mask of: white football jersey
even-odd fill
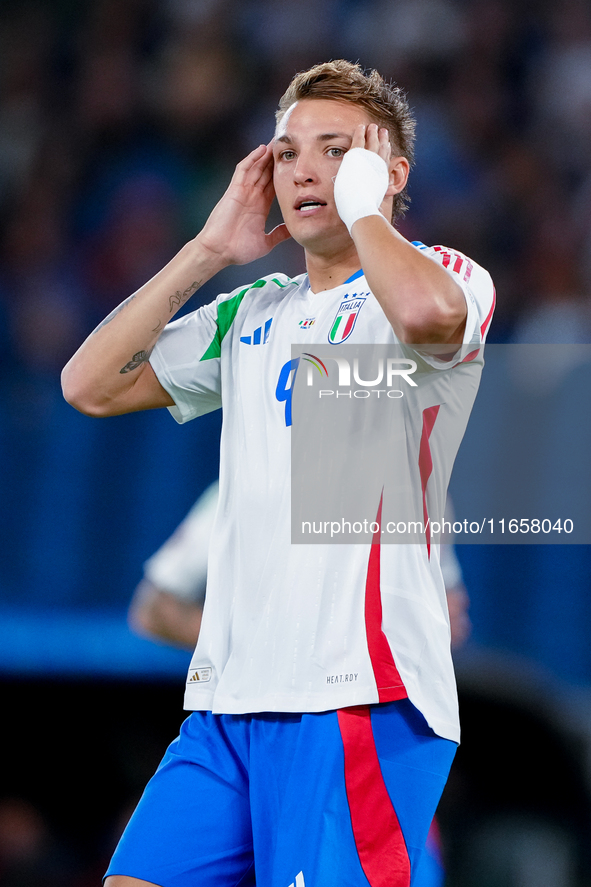
[[[233,292],[168,325],[151,356],[151,365],[176,404],[169,411],[181,423],[223,406],[219,503],[210,546],[207,594],[201,633],[188,673],[185,708],[237,714],[262,711],[313,712],[409,697],[436,733],[458,742],[459,726],[446,601],[437,545],[424,544],[291,544],[291,392],[297,367],[290,345],[397,344],[394,332],[360,271],[341,286],[314,294],[305,276],[272,275]],[[451,467],[478,385],[483,361],[482,348],[494,306],[494,289],[489,274],[465,256],[445,248],[414,244],[451,273],[465,294],[468,309],[464,344],[471,346],[447,361],[416,354],[423,372],[429,374],[429,405],[407,418],[409,443],[405,451],[408,472],[421,477],[425,509],[443,507]],[[457,387],[464,397],[450,396],[450,377],[464,381]],[[451,450],[447,438],[461,430]]]

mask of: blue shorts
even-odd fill
[[[314,887],[406,887],[423,884],[420,861],[433,817],[457,747],[453,742],[437,737],[407,699],[395,702],[319,713],[272,713],[234,715],[194,712],[188,717],[145,791],[114,853],[107,874],[128,875],[166,887]]]

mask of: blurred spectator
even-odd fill
[[[548,30],[547,40],[536,64],[532,67],[530,86],[536,126],[536,136],[544,145],[552,161],[569,172],[579,174],[590,165],[591,156],[591,9],[585,0],[566,0],[559,8],[549,5],[546,18]]]
[[[464,47],[466,39],[466,17],[462,5],[452,0],[424,0],[420,4],[409,0],[376,0],[370,4],[359,3],[355,5],[343,23],[344,51],[352,57],[363,56],[371,66],[389,72],[396,68],[411,64],[440,61],[460,52]]]
[[[64,887],[72,883],[73,867],[66,863],[66,857],[55,839],[50,833],[49,827],[40,811],[30,802],[18,797],[8,797],[0,800],[0,882],[3,887]]]

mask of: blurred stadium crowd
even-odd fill
[[[216,474],[219,418],[203,419],[199,428],[178,429],[167,416],[139,415],[97,422],[78,415],[60,398],[59,371],[82,340],[105,315],[154,273],[201,226],[242,156],[272,137],[276,103],[293,73],[324,59],[345,57],[377,69],[406,88],[418,120],[417,162],[410,183],[411,207],[400,228],[409,239],[447,244],[467,253],[490,271],[497,286],[497,310],[489,337],[490,342],[591,343],[591,4],[586,0],[319,0],[85,0],[1,0],[0,5],[0,456],[2,460],[0,528],[0,609],[34,604],[42,609],[100,604],[123,613],[144,559],[156,549]],[[515,590],[501,576],[552,582],[529,654],[535,657],[554,618],[554,595],[561,579],[579,590],[579,604],[589,592],[589,555],[579,551],[571,570],[554,550],[543,560],[523,548],[507,557],[495,575],[491,551],[466,576],[497,583],[498,595],[478,598],[478,581],[473,581],[477,626],[516,602]],[[4,887],[98,883],[99,871],[83,877],[40,851],[41,866],[31,874],[32,845],[42,847],[45,826],[25,801],[8,799],[0,804],[0,881]],[[223,291],[277,269],[294,274],[303,270],[300,252],[288,243],[251,269],[228,269],[186,306],[191,310]],[[569,624],[584,633],[590,610],[582,605],[561,612],[561,632],[555,633],[552,665],[565,657]],[[581,642],[571,678],[591,685],[591,655]],[[508,648],[519,639],[529,611],[525,603],[505,629]],[[555,883],[539,873],[523,887],[574,883],[560,870]]]
[[[588,326],[585,308],[591,281],[591,8],[585,0],[567,0],[560,4],[530,0],[304,0],[289,5],[266,0],[98,0],[82,4],[69,0],[5,1],[0,5],[0,276],[4,367],[35,377],[56,374],[89,329],[165,262],[172,252],[198,229],[227,181],[235,163],[258,143],[271,138],[276,101],[293,72],[324,58],[343,56],[377,68],[407,89],[419,121],[417,163],[411,179],[412,206],[403,232],[426,242],[446,242],[477,258],[492,274],[499,292],[494,341],[504,341],[531,311],[560,307],[565,320],[574,313]]]

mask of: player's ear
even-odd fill
[[[389,185],[385,197],[392,197],[402,191],[406,185],[408,178],[410,167],[408,160],[402,156],[391,158],[389,165]]]

